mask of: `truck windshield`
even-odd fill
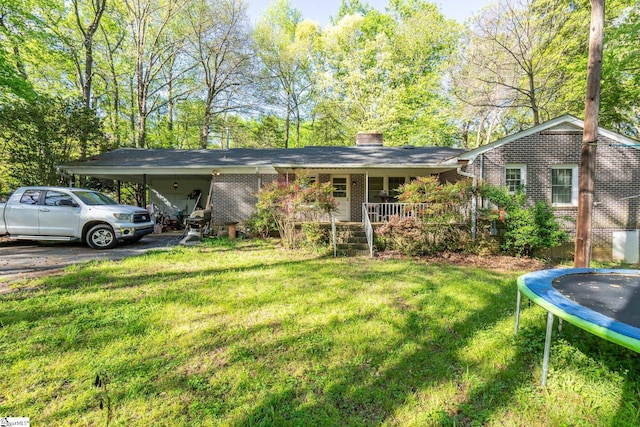
[[[79,198],[87,205],[117,205],[118,203],[109,197],[101,193],[90,191],[73,191],[73,193]]]

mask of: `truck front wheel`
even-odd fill
[[[115,233],[112,228],[108,225],[104,224],[100,224],[91,228],[88,232],[86,236],[86,241],[89,246],[94,249],[110,249],[116,246],[117,242],[116,238]]]

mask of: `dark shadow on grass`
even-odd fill
[[[316,403],[311,405],[303,404],[302,394],[308,392],[291,387],[273,395],[259,404],[237,425],[271,425],[275,424],[298,425],[377,425],[391,421],[396,410],[404,405],[413,393],[430,386],[450,382],[462,384],[462,377],[469,364],[458,355],[470,342],[478,332],[492,326],[513,314],[512,310],[494,310],[499,306],[515,300],[515,286],[503,287],[498,293],[492,292],[491,274],[487,274],[485,281],[488,290],[479,296],[486,302],[462,321],[443,326],[433,327],[431,320],[420,315],[422,307],[433,304],[433,291],[437,284],[431,283],[424,285],[425,297],[417,307],[404,307],[404,321],[396,326],[402,337],[395,347],[380,351],[368,352],[363,361],[347,361],[326,375],[341,379],[328,387],[314,392]],[[481,386],[466,394],[471,397],[458,404],[453,404],[451,411],[433,415],[432,422],[437,423],[465,425],[473,421],[482,422],[488,419],[496,409],[509,404],[516,389],[531,379],[530,356],[518,352],[515,358],[506,367],[496,367],[496,374],[492,376]],[[415,349],[392,363],[394,351],[408,345]],[[485,398],[484,390],[497,390],[500,399]],[[448,297],[435,304],[451,305],[456,302]]]

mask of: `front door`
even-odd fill
[[[348,176],[332,176],[333,196],[336,202],[337,206],[336,219],[340,221],[350,221],[350,191],[348,183]]]

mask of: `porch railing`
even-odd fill
[[[426,211],[429,205],[424,203],[363,203],[363,217],[366,215],[371,223],[377,223],[386,222],[392,216],[397,216],[402,218],[419,215],[420,212]]]
[[[363,206],[363,215],[362,213],[363,225],[368,245],[369,250],[370,258],[373,258],[373,254],[374,236],[373,228],[368,213],[366,203],[364,203]]]
[[[330,214],[331,224],[331,231],[332,239],[333,253],[334,257],[337,257],[337,235],[336,218],[333,212]]]

